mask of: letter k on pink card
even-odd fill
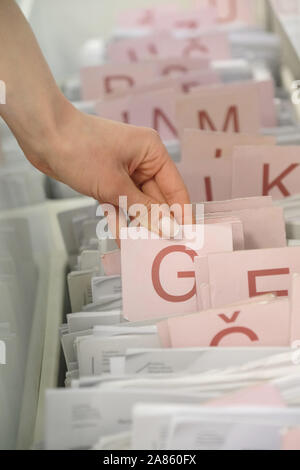
[[[246,82],[237,84],[206,87],[202,87],[193,92],[189,95],[185,95],[177,99],[176,114],[180,135],[183,135],[184,129],[197,129],[209,131],[238,132],[251,133],[259,133],[261,119],[259,105],[259,97],[257,85],[253,82]]]
[[[288,298],[269,302],[253,303],[248,303],[220,309],[206,311],[188,316],[168,319],[168,326],[171,343],[173,348],[196,347],[281,347],[289,347],[290,343],[290,304]]]
[[[202,225],[204,245],[197,250],[190,248],[190,243],[187,237],[181,240],[164,240],[142,229],[129,228],[126,238],[122,236],[121,245],[121,260],[123,295],[123,311],[126,318],[131,321],[141,320],[197,311],[194,259],[199,255],[214,252],[233,251],[232,229],[230,225],[219,225]],[[154,239],[136,239],[139,233],[145,234]],[[184,226],[184,236],[191,236],[187,233],[191,227]]]
[[[250,147],[237,147],[234,152],[233,163],[232,197],[265,196],[271,196],[276,200],[298,194],[300,191],[300,147],[275,147],[269,148],[248,146]]]
[[[211,132],[194,129],[184,129],[182,145],[182,161],[177,165],[180,172],[189,191],[192,201],[213,201],[230,199],[232,192],[232,157],[235,145],[265,145],[269,146],[277,144],[274,137],[267,137],[256,134],[251,134],[224,132]]]

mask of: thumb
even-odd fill
[[[180,232],[180,227],[172,215],[169,207],[166,203],[162,204],[152,197],[142,192],[134,183],[130,177],[127,174],[124,178],[124,182],[121,189],[122,195],[127,197],[128,214],[135,221],[137,226],[142,226],[164,238],[173,238]]]

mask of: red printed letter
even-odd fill
[[[225,117],[224,125],[222,130],[223,132],[227,132],[228,131],[230,126],[230,122],[233,121],[233,129],[236,133],[240,132],[239,118],[238,113],[238,108],[235,106],[230,106]],[[207,123],[211,131],[216,131],[218,130],[212,120],[208,113],[205,111],[200,111],[198,112],[199,120],[199,128],[202,130],[206,130],[207,127],[206,124]]]
[[[248,337],[252,342],[256,341],[260,340],[259,339],[255,333],[251,330],[247,328],[239,327],[234,327],[222,331],[215,336],[212,341],[210,345],[212,347],[217,347],[223,338],[232,334],[242,334]]]
[[[275,276],[284,275],[289,275],[291,271],[287,268],[283,268],[281,269],[274,269],[266,270],[252,271],[248,272],[249,297],[253,297],[263,295],[271,293],[275,294],[280,297],[284,297],[289,295],[287,290],[267,292],[259,292],[257,291],[256,282],[256,278],[261,277]]]
[[[154,110],[153,121],[153,127],[158,133],[159,131],[159,119],[163,120],[164,122],[170,130],[174,137],[177,137],[177,131],[173,124],[172,124],[168,118],[162,110],[158,108],[155,108]]]
[[[135,85],[134,81],[131,77],[123,75],[116,75],[114,76],[109,76],[105,77],[104,82],[104,87],[106,92],[109,93],[113,92],[114,90],[114,88],[112,86],[112,82],[115,81],[121,81],[127,83],[129,87],[131,87]]]
[[[189,44],[187,46],[183,51],[183,56],[188,56],[194,51],[200,51],[201,53],[208,54],[209,52],[208,47],[203,44],[196,38],[194,38],[189,40]]]
[[[163,260],[168,254],[178,252],[187,254],[194,262],[194,258],[198,255],[195,251],[187,249],[185,246],[182,246],[174,246],[168,247],[162,250],[156,257],[153,263],[152,270],[152,282],[155,290],[160,297],[167,301],[175,303],[188,301],[196,295],[196,286],[195,282],[191,291],[184,295],[178,296],[174,296],[167,293],[163,288],[161,284],[159,274],[160,266]],[[195,278],[195,273],[193,272],[178,272],[178,278]]]
[[[188,71],[186,67],[183,66],[178,64],[173,64],[175,65],[169,65],[164,68],[161,73],[161,75],[168,75],[174,71],[176,72],[180,72],[185,73]]]
[[[211,178],[209,177],[205,177],[204,182],[205,180],[205,184],[206,198],[207,202],[209,202],[213,201],[213,195],[212,191]]]
[[[269,179],[270,167],[269,163],[264,165],[263,180],[263,194],[264,196],[268,196],[270,192],[273,188],[277,186],[284,196],[287,197],[291,195],[287,189],[282,182],[283,179],[296,169],[299,165],[300,164],[293,164],[291,165],[283,172],[272,182],[270,184]]]

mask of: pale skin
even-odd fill
[[[0,79],[6,83],[6,105],[0,105],[0,115],[6,122],[15,136],[27,159],[39,170],[49,176],[68,185],[82,194],[92,197],[101,203],[108,203],[118,206],[119,196],[127,196],[129,206],[133,204],[144,204],[148,209],[155,203],[179,204],[183,206],[190,203],[189,195],[176,167],[172,161],[158,134],[151,129],[132,126],[87,115],[77,110],[61,93],[42,54],[32,30],[19,8],[13,0],[0,0]]]

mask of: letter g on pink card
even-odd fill
[[[130,235],[121,241],[121,259],[123,294],[123,309],[124,315],[128,320],[133,321],[155,318],[167,315],[195,312],[197,308],[194,261],[196,256],[213,252],[233,251],[232,229],[230,225],[219,226],[207,225],[204,228],[204,245],[200,250],[189,248],[190,244],[187,239],[177,240],[147,239],[149,240],[133,239],[138,229],[129,228]]]

